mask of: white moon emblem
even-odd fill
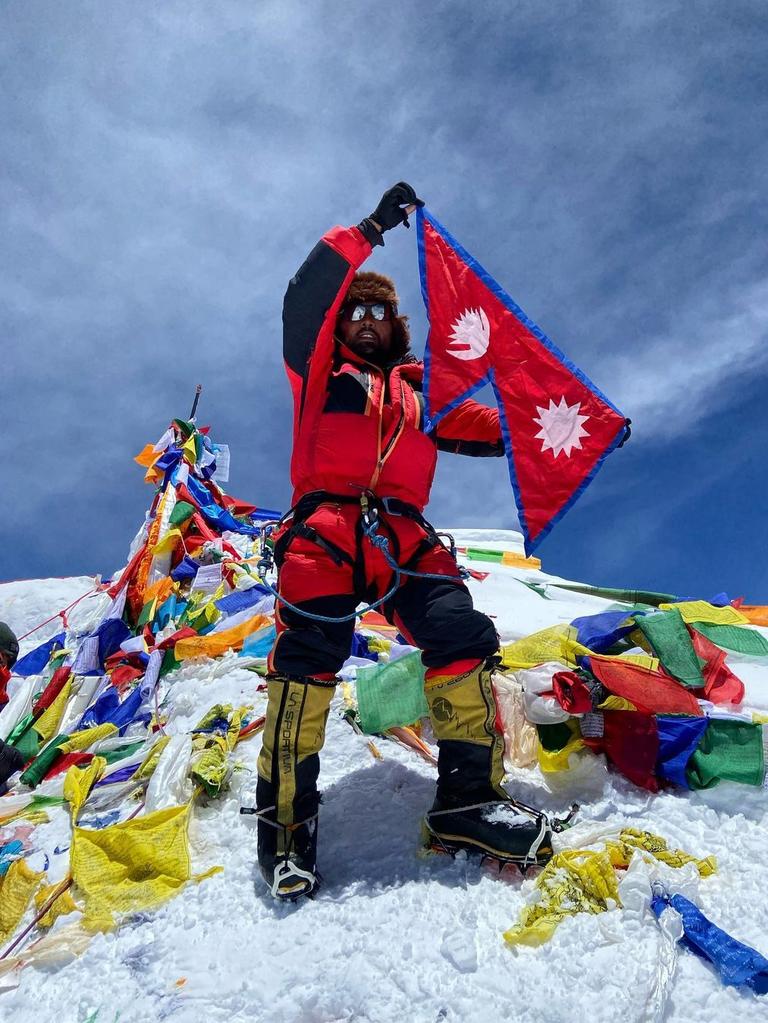
[[[490,326],[487,316],[482,307],[475,309],[466,309],[452,325],[451,342],[446,349],[449,354],[458,359],[467,361],[476,359],[485,354],[489,346],[490,336]]]

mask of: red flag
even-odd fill
[[[608,453],[626,437],[628,421],[521,310],[494,279],[450,235],[425,209],[419,209],[417,215],[421,285],[430,325],[425,362],[425,395],[430,426],[434,427],[445,414],[487,383],[493,385],[499,409],[509,468],[527,553],[532,551],[588,485]]]

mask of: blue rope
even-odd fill
[[[334,624],[354,620],[379,607],[392,597],[398,589],[402,576],[436,580],[451,580],[463,582],[469,573],[461,575],[462,569],[458,576],[449,576],[437,573],[428,573],[405,569],[398,565],[391,553],[389,539],[378,534],[377,519],[373,518],[364,528],[363,532],[373,546],[381,552],[394,574],[393,585],[383,597],[350,614],[342,616],[329,616],[317,614],[301,608],[287,600],[267,581],[266,576],[269,564],[262,558],[258,566],[258,573],[262,583],[278,601],[291,610],[311,620]]]

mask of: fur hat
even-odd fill
[[[389,303],[393,308],[393,312],[397,316],[398,298],[395,285],[391,278],[375,272],[365,271],[356,274],[351,284],[344,303],[354,302],[373,303]]]
[[[388,303],[392,307],[393,323],[392,360],[396,362],[410,356],[410,335],[406,316],[398,315],[398,297],[395,285],[390,277],[372,271],[363,271],[356,274],[351,283],[344,304],[352,302],[371,303]]]
[[[0,651],[7,655],[9,660],[9,666],[13,667],[17,659],[19,651],[19,645],[15,635],[8,625],[4,622],[0,622]]]

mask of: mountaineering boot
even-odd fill
[[[493,799],[484,802],[468,803],[466,799],[437,797],[425,821],[430,848],[451,853],[462,850],[495,859],[502,863],[515,863],[522,867],[546,863],[553,855],[550,826],[545,815],[512,800]]]
[[[293,825],[285,826],[276,821],[274,808],[267,807],[259,812],[257,846],[259,866],[263,877],[274,897],[290,902],[302,896],[311,894],[318,887],[319,877],[316,868],[317,810],[308,818]],[[264,788],[269,789],[269,785],[259,778],[256,797],[265,796]]]
[[[262,748],[258,760],[257,805],[258,813],[258,861],[263,876],[273,895],[278,899],[293,900],[311,893],[317,886],[316,854],[317,838],[319,752],[324,744],[326,722],[335,683],[325,683],[309,678],[279,677],[268,680],[268,703]]]
[[[498,662],[495,656],[478,663],[454,664],[448,669],[429,669],[424,682],[433,729],[439,745],[437,793],[434,804],[424,819],[430,847],[452,853],[461,849],[524,866],[545,862],[552,856],[551,831],[544,815],[511,799],[503,788],[503,736],[497,722],[497,709],[492,684],[492,674]]]

